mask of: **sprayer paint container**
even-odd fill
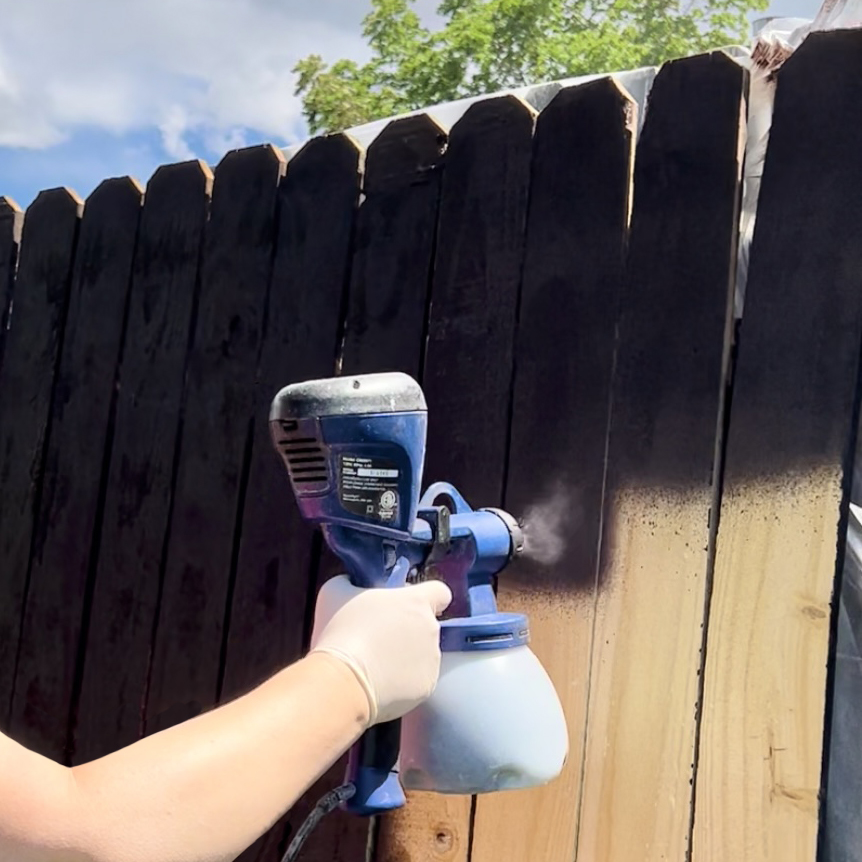
[[[562,707],[551,680],[529,645],[528,618],[519,614],[494,613],[478,618],[444,620],[441,625],[442,670],[433,696],[402,719],[400,779],[406,789],[456,794],[471,794],[532,787],[545,784],[560,775],[568,754],[568,733]]]

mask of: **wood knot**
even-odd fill
[[[436,827],[434,835],[434,848],[436,853],[441,854],[449,853],[453,849],[454,843],[454,837],[451,829],[441,825]]]

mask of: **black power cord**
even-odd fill
[[[280,862],[295,862],[300,851],[307,838],[325,815],[332,812],[340,805],[354,796],[356,789],[352,783],[347,783],[325,794],[315,806],[297,832]]]

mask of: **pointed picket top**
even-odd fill
[[[283,169],[288,161],[281,149],[270,143],[258,145],[230,150],[222,158],[218,163],[215,170],[216,176],[221,171],[241,162],[245,163],[251,160],[260,160],[261,164],[265,164],[271,160]]]
[[[5,196],[0,196],[0,229],[7,229],[2,226],[11,222],[11,239],[14,244],[20,241],[24,215],[22,208],[11,197]]]
[[[323,177],[334,171],[354,169],[360,173],[364,167],[365,155],[364,148],[351,136],[344,132],[312,138],[291,156],[287,168],[288,174],[296,174],[299,170],[304,175],[319,175]]]
[[[183,196],[194,191],[202,183],[206,195],[211,194],[214,177],[213,171],[205,161],[198,159],[159,166],[153,173],[147,183],[146,193],[151,194],[153,190],[159,188],[164,184],[166,188],[176,187],[178,195]]]
[[[407,174],[420,173],[435,169],[446,149],[447,135],[445,129],[426,113],[390,122],[369,147],[366,159],[366,188],[385,185]]]
[[[8,196],[0,196],[0,217],[10,214],[15,214],[24,212],[22,209],[15,200]]]
[[[86,199],[86,205],[90,208],[97,206],[119,206],[133,202],[139,206],[143,203],[144,187],[139,181],[130,176],[121,176],[106,179],[99,183]]]
[[[506,94],[500,96],[479,101],[470,106],[453,126],[450,135],[464,134],[465,129],[474,129],[486,127],[489,132],[496,126],[515,121],[520,117],[534,124],[539,112],[520,96],[513,94]]]
[[[588,101],[592,104],[597,104],[606,99],[611,103],[617,102],[625,113],[627,121],[636,123],[637,101],[621,82],[614,76],[611,75],[581,84],[577,84],[561,88],[554,96],[540,114],[539,123],[546,114],[562,111],[567,111]]]
[[[84,201],[75,191],[68,187],[58,187],[40,191],[26,209],[26,216],[30,217],[38,211],[56,207],[60,212],[65,208],[76,210],[79,216],[83,213]]]

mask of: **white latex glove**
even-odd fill
[[[388,588],[365,589],[353,586],[347,576],[337,576],[323,585],[317,599],[310,652],[324,652],[339,658],[353,671],[368,696],[371,725],[398,718],[409,712],[432,694],[439,677],[441,657],[439,644],[440,628],[437,618],[452,601],[451,591],[441,580]]]

